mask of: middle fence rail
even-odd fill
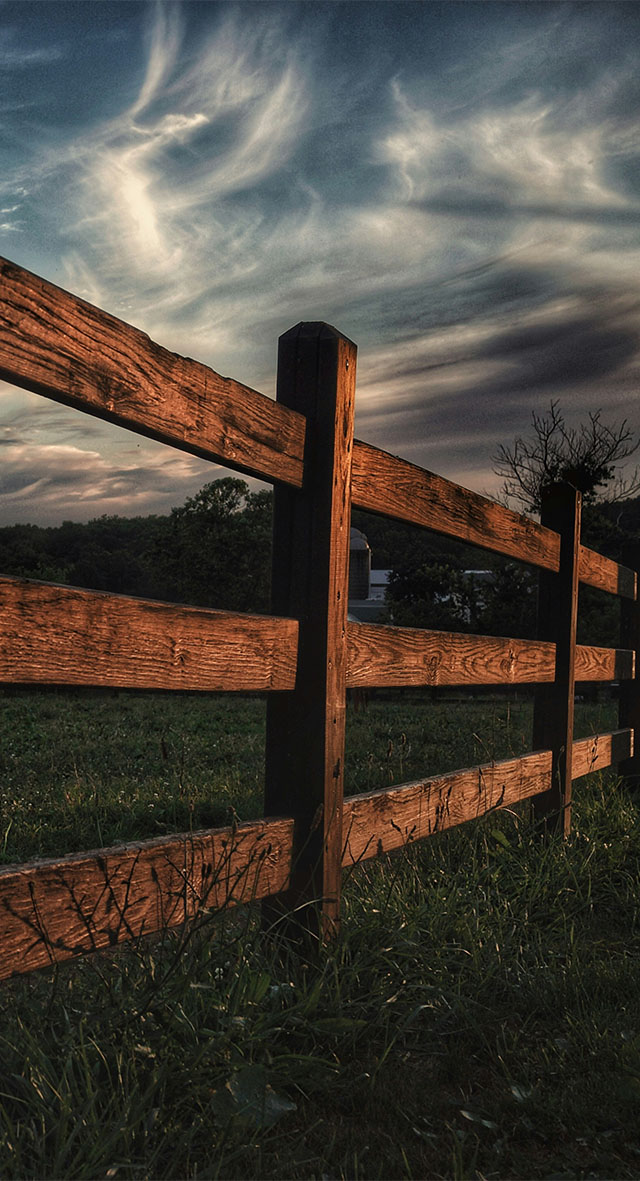
[[[639,773],[634,743],[640,708],[636,669],[640,634],[636,573],[580,544],[580,495],[566,485],[548,490],[541,525],[408,462],[353,439],[356,348],[327,324],[302,323],[280,338],[276,402],[190,359],[171,354],[136,329],[5,260],[0,260],[0,378],[215,462],[275,483],[272,615],[263,617],[176,605],[0,576],[0,683],[198,691],[259,690],[268,693],[264,820],[183,834],[0,869],[0,978],[47,966],[189,921],[202,911],[263,899],[267,921],[292,913],[319,937],[329,936],[339,923],[341,869],[528,798],[545,825],[570,830],[572,780],[614,764],[630,775]],[[347,622],[350,512],[353,505],[536,566],[540,572],[538,640],[521,640]],[[346,692],[351,687],[484,685],[535,684],[533,753],[435,776],[344,799]],[[622,597],[624,647],[613,649],[576,644],[578,590],[580,582]],[[572,738],[575,682],[620,680],[619,729],[576,741]]]

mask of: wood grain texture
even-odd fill
[[[277,399],[304,414],[308,424],[303,491],[281,487],[275,489],[272,600],[274,612],[300,620],[296,690],[291,695],[271,694],[267,702],[265,809],[267,815],[296,815],[297,824],[296,868],[289,896],[273,910],[270,902],[264,907],[267,926],[274,921],[280,908],[279,930],[283,931],[282,908],[308,926],[315,938],[334,934],[339,921],[340,873],[346,707],[346,640],[351,500],[351,477],[356,361],[356,347],[328,324],[300,324],[280,338]]]
[[[347,867],[430,836],[440,831],[479,817],[490,811],[547,792],[551,786],[552,751],[538,751],[516,759],[505,760],[346,798],[344,806],[344,843],[343,865]],[[605,768],[633,753],[633,731],[626,729],[595,735],[574,742],[572,757],[572,779]]]
[[[634,571],[582,545],[579,554],[579,578],[581,582],[627,599],[635,600],[637,596],[637,575]]]
[[[238,471],[302,486],[305,420],[298,414],[234,380],[223,377],[207,366],[158,346],[142,332],[5,259],[0,259],[0,378],[207,459],[220,461]]]
[[[292,689],[296,680],[297,622],[290,619],[253,616],[169,604],[0,576],[0,681],[24,684],[60,684],[199,691]]]
[[[636,733],[640,733],[640,602],[626,599],[621,603],[621,641],[633,649],[635,656],[635,666],[636,676],[631,680],[622,683],[620,687],[618,718],[619,726],[631,728]],[[635,750],[621,761],[617,773],[627,776],[636,786],[640,780],[640,750],[637,744]]]
[[[575,656],[575,681],[580,682],[587,682],[621,680],[633,679],[635,667],[635,652],[629,649],[616,649],[582,645],[577,645]]]
[[[614,764],[632,757],[634,752],[634,730],[626,728],[573,741],[572,776],[574,780],[582,776],[608,767]]]
[[[523,640],[349,622],[347,687],[368,687],[506,684],[552,682],[555,676],[555,645],[550,642]],[[576,650],[576,681],[606,681],[634,677],[634,651],[577,645]]]
[[[490,810],[512,804],[546,790],[551,782],[552,755],[550,751],[538,751],[520,758],[501,761],[347,798],[344,807],[344,842],[343,865],[350,866],[358,862],[404,846],[409,843],[483,815]]]
[[[501,638],[350,622],[348,626],[348,664],[347,683],[348,687],[389,686],[511,684],[553,680],[555,673],[555,649],[553,644],[534,641]]]
[[[556,572],[559,567],[560,542],[556,532],[439,476],[357,440],[354,445],[352,498],[355,507],[426,527],[438,533]],[[637,592],[636,572],[584,546],[580,546],[579,581],[625,598],[635,599]]]
[[[396,519],[419,525],[453,538],[553,571],[558,571],[560,542],[556,533],[475,493],[432,473],[357,440],[354,444],[352,496],[354,507],[371,511]]]
[[[0,869],[0,979],[46,966],[210,914],[224,907],[255,900],[285,889],[290,875],[294,820],[281,818],[226,828],[180,835]]]
[[[556,675],[553,683],[539,685],[535,691],[533,725],[533,745],[535,749],[551,749],[553,754],[553,774],[550,789],[535,798],[533,806],[534,814],[541,823],[542,831],[561,830],[565,836],[569,836],[571,821],[572,755],[574,719],[576,665],[576,644],[579,578],[579,562],[582,494],[566,482],[553,485],[544,490],[541,517],[543,524],[559,534],[561,543],[559,572],[556,576],[545,570],[539,571],[538,616],[538,637],[556,644]]]

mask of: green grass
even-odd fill
[[[257,697],[236,698],[122,693],[84,693],[62,690],[53,692],[14,691],[0,698],[0,856],[5,863],[37,856],[49,856],[146,837],[227,823],[234,810],[245,819],[262,815],[265,703]]]
[[[310,962],[262,934],[252,910],[204,918],[186,931],[10,982],[0,988],[0,1176],[54,1178],[631,1178],[640,1176],[640,814],[634,793],[610,776],[590,776],[577,783],[574,831],[569,841],[541,840],[524,816],[507,810],[441,835],[400,855],[359,865],[345,881],[344,923],[339,939]],[[243,807],[243,782],[255,793],[260,776],[261,701],[229,699],[236,722],[216,698],[202,701],[145,697],[87,698],[80,710],[76,694],[23,695],[1,702],[14,727],[3,732],[3,791],[34,805],[23,823],[16,803],[12,818],[26,847],[44,840],[36,809],[60,757],[63,769],[47,794],[53,821],[85,808],[113,808],[139,785],[139,810],[128,816],[125,835],[159,832],[153,790],[164,800],[161,824],[170,825],[171,813],[160,784],[182,785],[193,818],[216,803],[215,783],[230,784],[219,807]],[[397,700],[375,699],[367,714],[350,714],[351,786],[364,789],[456,765],[527,748],[531,710],[526,702],[491,701],[443,704],[409,695]],[[581,733],[613,724],[608,705],[580,709]],[[28,772],[18,795],[20,753],[14,760],[6,742],[21,746]],[[215,747],[224,762],[212,767],[210,746],[215,734],[231,744]],[[60,825],[57,836],[63,843],[85,831]],[[136,772],[128,766],[128,744],[140,753]],[[55,784],[71,798],[55,810]]]
[[[15,690],[0,692],[0,865],[227,823],[231,817],[254,820],[263,814],[265,699],[258,696],[141,694],[123,692],[33,691]],[[466,701],[430,698],[418,693],[372,694],[366,710],[348,710],[346,773],[347,795],[527,752],[531,745],[532,708],[530,699],[478,698]],[[576,734],[580,736],[615,726],[612,703],[577,707]]]

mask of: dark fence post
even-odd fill
[[[546,830],[559,830],[567,837],[571,827],[572,757],[574,718],[575,670],[581,511],[581,494],[568,484],[563,483],[550,486],[544,494],[540,523],[560,534],[560,565],[558,574],[542,571],[539,576],[538,639],[556,643],[556,666],[554,682],[536,686],[534,707],[533,749],[552,749],[552,788],[533,798],[534,817],[541,821]]]
[[[633,679],[620,682],[619,699],[619,726],[633,728],[634,753],[630,758],[618,764],[618,773],[630,779],[636,784],[640,781],[640,603],[638,596],[640,580],[636,572],[636,597],[629,599],[625,598],[621,600],[621,647],[633,650],[635,657],[634,674]],[[637,568],[638,556],[635,552],[633,565]]]
[[[267,707],[265,815],[289,815],[295,818],[294,864],[289,891],[262,905],[266,923],[295,911],[295,923],[326,939],[338,928],[340,905],[345,724],[346,716],[346,639],[356,347],[331,327],[322,323],[302,323],[282,336],[279,343],[277,401],[304,414],[307,420],[302,490],[277,486],[275,490],[272,611],[299,619],[299,643],[296,688],[292,693],[269,693]]]

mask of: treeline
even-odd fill
[[[126,518],[107,515],[83,524],[68,521],[59,526],[16,525],[0,528],[0,571],[7,574],[120,593],[233,610],[268,612],[270,603],[272,492],[251,492],[244,480],[228,477],[208,484],[167,516]],[[535,635],[536,571],[490,554],[374,515],[354,511],[352,523],[366,535],[372,550],[374,567],[391,569],[388,603],[389,618],[396,624],[526,637]],[[636,566],[640,557],[640,498],[616,505],[598,504],[584,510],[584,543],[625,564]],[[617,642],[617,600],[586,588],[581,589],[580,642],[608,644]],[[490,571],[490,578],[469,571]]]
[[[387,599],[394,623],[403,626],[418,626],[534,639],[536,632],[537,570],[478,549],[384,521],[377,551],[373,538],[377,527],[375,518],[370,517],[366,523],[357,525],[368,535],[378,565],[388,565],[392,570]],[[616,503],[584,504],[581,536],[584,544],[611,558],[635,569],[640,568],[640,498]],[[581,585],[579,607],[578,642],[612,647],[619,644],[620,599]],[[385,554],[386,532],[388,528],[394,529],[396,550],[387,549],[388,564],[379,560],[379,552]]]
[[[244,481],[228,477],[208,484],[167,516],[127,518],[106,515],[83,524],[66,521],[58,527],[17,525],[0,528],[0,568],[2,573],[118,593],[232,610],[264,612],[269,610],[272,501],[271,492],[251,492]]]

